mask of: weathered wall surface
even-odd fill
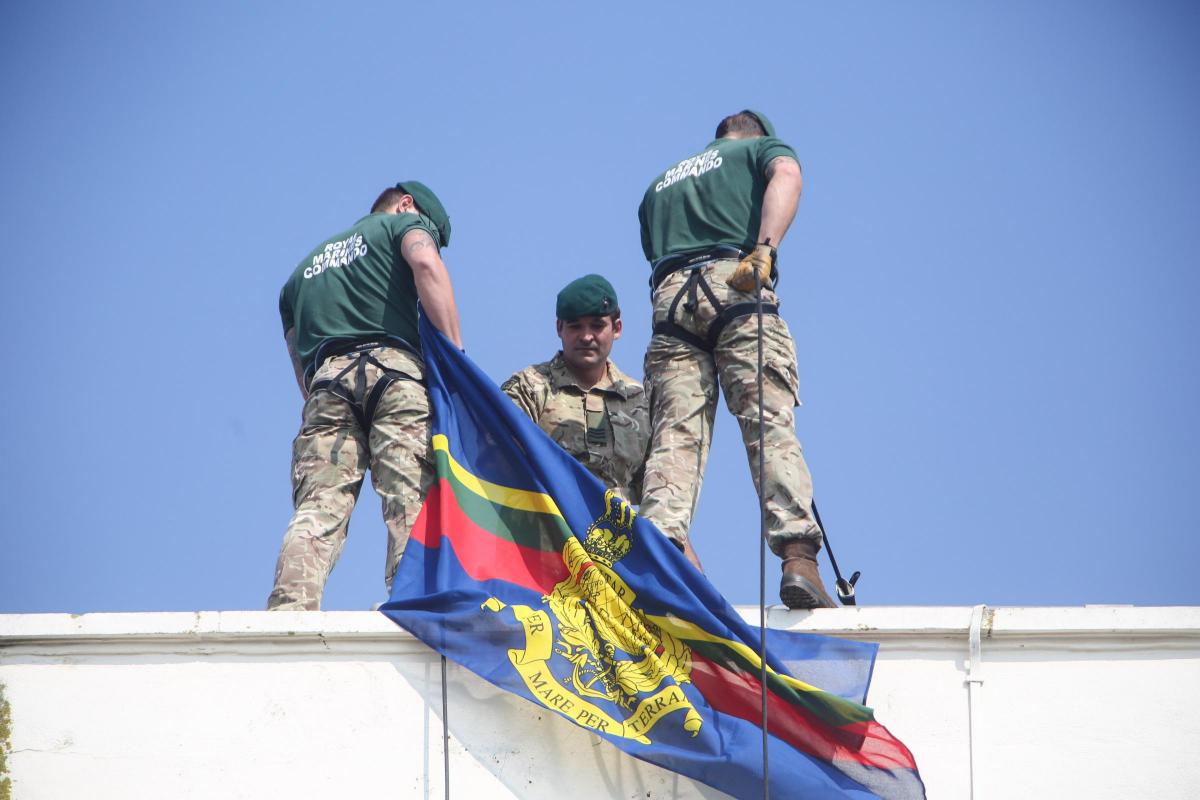
[[[380,615],[369,612],[203,612],[195,614],[0,615],[0,708],[7,701],[12,725],[0,728],[0,759],[16,800],[75,798],[216,798],[443,797],[440,659]],[[1200,608],[935,608],[931,607],[772,612],[771,625],[882,642],[870,699],[878,718],[914,750],[931,798],[994,800],[1013,798],[1196,798],[1200,790]],[[717,798],[720,793],[622,755],[598,737],[450,665],[448,685],[451,782],[454,797],[523,798]]]

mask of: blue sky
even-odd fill
[[[765,110],[801,157],[806,185],[798,216],[780,252],[782,311],[797,339],[803,403],[797,421],[827,528],[843,568],[862,570],[862,604],[1197,604],[1200,518],[1198,325],[1200,8],[1192,4],[1085,2],[778,4],[549,4],[257,3],[7,3],[0,11],[0,227],[6,245],[0,311],[8,332],[0,473],[0,612],[231,609],[262,608],[290,511],[289,456],[301,409],[278,326],[278,288],[311,246],[360,217],[381,187],[414,176],[436,189],[454,220],[454,243],[443,253],[454,277],[468,353],[497,380],[555,352],[553,297],[565,282],[591,271],[607,275],[620,293],[627,326],[613,356],[639,377],[650,315],[635,209],[652,176],[707,144],[720,117],[747,106]],[[693,537],[713,581],[735,604],[757,602],[757,506],[734,422],[722,409]],[[362,609],[383,598],[384,533],[377,498],[365,487],[324,607]]]

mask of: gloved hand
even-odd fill
[[[729,285],[737,291],[749,293],[754,292],[754,272],[758,272],[763,288],[772,288],[771,276],[776,257],[776,249],[765,242],[757,245],[751,254],[742,259],[728,281]]]

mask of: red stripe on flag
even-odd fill
[[[881,725],[873,721],[834,726],[823,723],[809,711],[794,706],[778,696],[768,692],[769,733],[799,750],[827,762],[850,761],[885,770],[907,769],[915,770],[915,761],[910,752]],[[692,682],[715,710],[761,726],[762,700],[758,676],[730,671],[692,651]],[[849,747],[838,739],[861,741],[861,748]]]
[[[427,548],[438,548],[444,538],[450,541],[455,555],[466,573],[476,580],[502,580],[544,594],[550,592],[555,584],[567,577],[569,573],[559,552],[539,550],[508,541],[481,527],[468,517],[458,505],[453,489],[448,480],[443,478],[431,486],[411,533],[411,537]]]

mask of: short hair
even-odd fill
[[[412,196],[409,193],[394,187],[389,187],[382,192],[371,207],[371,213],[378,213],[384,209],[393,205],[406,195]],[[418,211],[422,210],[417,206]],[[414,206],[416,204],[414,198]]]
[[[753,136],[767,136],[766,131],[759,119],[754,113],[748,110],[744,110],[726,117],[718,124],[714,138],[719,139],[727,137],[730,133],[743,133]]]

